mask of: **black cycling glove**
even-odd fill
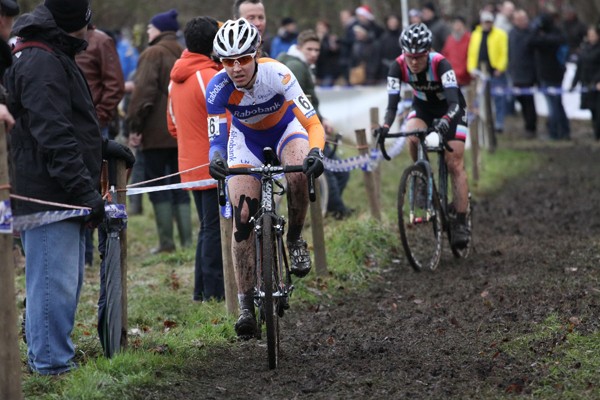
[[[450,131],[450,118],[447,116],[443,116],[443,117],[433,122],[433,128],[441,135],[442,135],[446,140]]]
[[[316,178],[320,176],[324,172],[323,155],[323,151],[319,148],[316,147],[311,149],[306,157],[303,162],[303,169],[304,173],[308,176],[312,175]]]
[[[227,175],[228,166],[227,161],[223,158],[219,152],[215,152],[211,161],[209,165],[209,173],[213,179],[218,180],[224,180]]]

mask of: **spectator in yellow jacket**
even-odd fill
[[[504,128],[504,119],[506,111],[506,95],[502,93],[508,89],[506,71],[508,64],[508,36],[504,30],[494,26],[494,15],[488,11],[482,11],[480,14],[480,24],[472,32],[469,44],[467,66],[469,73],[474,74],[478,69],[480,72],[485,64],[490,75],[490,82],[493,93],[497,93],[494,95],[495,115],[495,119],[494,123],[496,132],[501,133]]]

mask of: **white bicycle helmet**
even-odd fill
[[[218,31],[215,37],[213,44],[214,49],[218,57],[232,57],[239,56],[256,52],[260,43],[260,35],[257,28],[244,18],[234,20],[228,20]]]
[[[399,42],[404,53],[415,54],[423,53],[431,49],[432,41],[432,34],[428,27],[423,22],[411,25],[404,30],[400,36]]]

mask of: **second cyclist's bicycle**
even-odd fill
[[[280,340],[280,320],[289,306],[289,298],[294,288],[291,277],[288,259],[283,239],[285,227],[285,218],[277,214],[275,197],[285,195],[286,187],[278,180],[278,176],[283,173],[303,173],[303,165],[287,166],[281,166],[274,151],[268,147],[263,150],[265,162],[261,167],[244,167],[228,168],[227,175],[256,175],[260,177],[261,185],[260,207],[255,215],[251,217],[250,221],[253,227],[256,258],[254,300],[257,311],[257,338],[261,339],[263,326],[265,326],[268,355],[268,365],[270,369],[276,368],[279,360]],[[226,199],[224,181],[218,181],[219,204],[225,205]],[[309,176],[308,183],[309,197],[311,201],[315,201],[314,177]]]
[[[471,239],[465,248],[459,248],[452,245],[451,234],[451,226],[455,222],[456,212],[453,203],[449,200],[448,189],[448,172],[445,160],[445,150],[453,151],[438,132],[431,128],[406,132],[388,133],[384,136],[376,129],[377,143],[385,159],[390,160],[385,147],[385,139],[414,136],[418,138],[417,158],[415,162],[404,170],[399,185],[397,205],[398,213],[398,223],[402,244],[407,258],[411,266],[418,271],[425,269],[432,270],[436,269],[440,262],[443,246],[443,233],[446,232],[453,255],[458,258],[465,258],[469,255],[471,248]],[[428,153],[438,153],[438,187],[433,169],[428,157]],[[472,233],[472,207],[469,193],[466,221],[468,228]]]

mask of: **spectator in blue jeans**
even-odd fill
[[[85,225],[96,225],[104,217],[104,202],[98,190],[102,158],[122,158],[132,164],[134,155],[125,147],[101,137],[93,102],[85,79],[75,62],[75,54],[85,48],[85,33],[92,14],[87,0],[46,0],[30,13],[24,15],[16,21],[13,32],[23,41],[16,44],[13,63],[4,76],[7,89],[11,94],[8,105],[12,114],[17,116],[16,123],[9,136],[10,146],[11,184],[15,194],[66,204],[89,207],[92,212],[85,218],[72,218],[24,230],[21,234],[26,258],[26,289],[27,303],[25,320],[29,369],[43,375],[54,375],[66,372],[76,367],[74,346],[70,337],[75,323],[75,316],[84,275]],[[16,216],[58,210],[55,206],[15,200],[13,211]]]

